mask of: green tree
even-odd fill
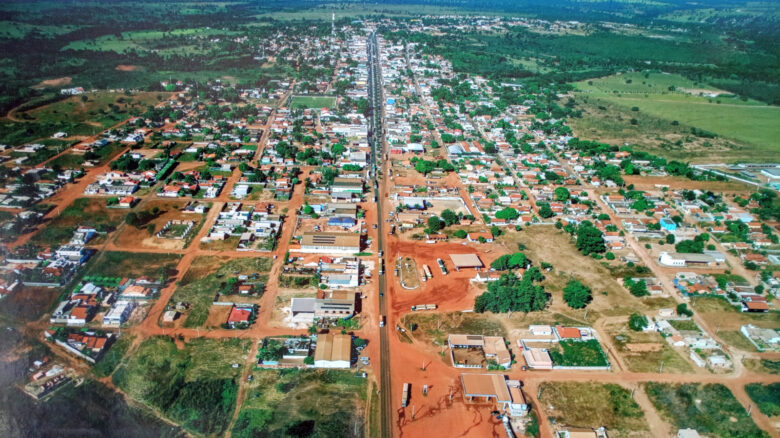
[[[602,253],[606,251],[606,245],[602,236],[602,232],[588,222],[583,222],[577,229],[577,234],[576,247],[586,256],[592,253]]]
[[[459,219],[457,214],[453,211],[450,209],[445,209],[441,214],[442,219],[443,219],[446,224],[446,226],[450,226],[459,223]]]
[[[543,286],[537,285],[531,280],[525,277],[521,280],[512,274],[504,274],[496,281],[490,283],[486,292],[476,298],[474,310],[480,313],[487,311],[498,313],[505,313],[511,311],[517,311],[527,312],[543,310],[547,303],[548,297],[544,290]]]
[[[582,283],[576,280],[570,280],[563,290],[563,299],[569,306],[575,309],[580,309],[586,306],[592,299],[592,293],[590,289]]]
[[[464,230],[456,230],[453,235],[457,238],[461,238],[462,239],[467,237],[467,232]]]
[[[498,219],[503,219],[511,221],[516,219],[520,216],[516,209],[508,207],[496,212],[495,217]]]
[[[427,221],[428,228],[431,232],[432,233],[436,233],[445,227],[445,223],[435,216],[431,216]]]
[[[556,200],[562,202],[563,202],[567,201],[570,197],[570,193],[568,189],[564,187],[559,187],[555,189],[554,194]]]
[[[630,315],[628,324],[630,329],[634,331],[641,331],[648,326],[648,321],[646,316],[636,313]]]

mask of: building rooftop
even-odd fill
[[[480,268],[484,266],[477,254],[450,254],[451,259],[456,268]]]
[[[314,361],[343,361],[350,362],[351,358],[351,335],[345,334],[336,334],[328,333],[317,335],[317,344],[314,356]]]
[[[506,384],[505,377],[501,374],[461,374],[461,379],[464,395],[470,397],[494,397],[499,402],[513,402]]]
[[[350,233],[305,232],[302,237],[301,242],[301,246],[321,246],[344,247],[359,247],[360,243],[360,234]]]

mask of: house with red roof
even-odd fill
[[[247,328],[251,324],[254,314],[254,306],[238,306],[234,305],[231,309],[230,313],[227,320],[227,325],[231,328]]]

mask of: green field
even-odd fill
[[[62,48],[62,50],[83,50],[124,52],[130,50],[136,50],[141,51],[154,50],[161,54],[180,53],[192,54],[205,52],[209,50],[208,38],[214,36],[226,36],[235,34],[235,32],[206,28],[190,28],[186,29],[176,29],[169,31],[135,31],[123,32],[119,35],[106,35],[90,40],[73,41]]]
[[[146,276],[156,280],[163,276],[169,277],[177,274],[175,269],[181,256],[177,255],[150,253],[136,253],[112,251],[107,251],[100,254],[90,262],[84,274],[88,276],[117,277],[127,277],[132,278]]]
[[[696,83],[677,75],[654,73],[629,73],[575,83],[578,91],[574,93],[577,99],[601,99],[619,106],[624,110],[626,118],[632,118],[636,112],[631,108],[638,108],[638,113],[671,122],[676,121],[684,125],[711,132],[723,137],[744,143],[754,148],[756,153],[771,154],[780,152],[780,107],[767,105],[750,99],[743,100],[727,93],[717,97],[699,96],[700,92],[719,92],[714,88],[705,84]],[[673,92],[668,87],[675,87]]]
[[[260,436],[306,436],[339,437],[352,436],[353,429],[363,430],[363,414],[366,398],[366,380],[355,376],[353,371],[284,369],[286,370],[259,370],[255,373],[237,421],[232,430],[232,436],[238,438],[248,438]]]
[[[198,434],[221,434],[227,427],[233,412],[238,388],[236,381],[242,369],[232,367],[233,363],[244,364],[251,341],[235,339],[218,340],[195,339],[185,344],[180,350],[169,337],[156,337],[145,340],[115,372],[112,378],[113,382],[132,398],[147,404],[156,409],[185,428]]]
[[[290,107],[294,109],[305,109],[312,108],[316,109],[325,107],[332,108],[336,105],[336,97],[324,96],[293,96],[290,103]]]
[[[48,246],[61,244],[70,239],[74,230],[79,226],[93,227],[100,232],[112,232],[121,224],[125,214],[118,210],[108,210],[105,205],[105,200],[93,198],[79,198],[66,208],[56,217],[31,238],[31,242]]]
[[[675,385],[650,382],[646,386],[645,390],[649,398],[663,419],[671,423],[674,429],[683,428],[693,428],[703,435],[727,438],[770,437],[767,433],[759,429],[748,415],[744,408],[734,397],[728,388],[719,384],[689,384]]]
[[[768,416],[780,416],[780,383],[775,383],[764,385],[757,383],[752,384],[748,384],[745,389],[751,399],[755,402],[762,413]]]
[[[71,25],[53,25],[33,24],[10,21],[0,21],[0,38],[19,39],[27,37],[33,34],[48,37],[53,37],[59,35],[68,33],[78,29],[81,26]]]
[[[17,114],[18,117],[32,120],[43,123],[69,122],[74,123],[85,123],[94,127],[92,134],[99,132],[100,128],[107,128],[130,117],[146,111],[147,106],[157,104],[169,95],[166,93],[160,93],[142,92],[128,96],[119,93],[98,92],[75,96],[37,108]]]

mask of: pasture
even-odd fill
[[[639,125],[652,123],[639,116],[646,116],[663,122],[652,128],[662,133],[675,132],[686,137],[694,137],[689,127],[710,132],[720,137],[744,144],[747,148],[738,148],[739,152],[734,155],[764,157],[776,154],[780,148],[780,107],[768,105],[749,99],[742,99],[705,84],[694,82],[681,76],[661,73],[629,73],[575,83],[577,90],[574,94],[576,99],[602,100],[615,105],[626,119],[636,119]],[[588,133],[588,137],[607,138],[615,136],[611,129],[591,123],[597,129]],[[598,114],[588,114],[589,117],[598,117]]]

